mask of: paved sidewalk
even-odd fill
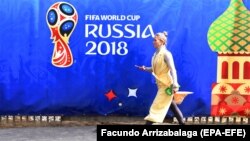
[[[82,126],[78,127],[34,127],[14,128],[10,128],[0,129],[0,141],[96,141],[96,131],[95,133],[96,126]]]

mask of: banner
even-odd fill
[[[146,116],[157,91],[154,77],[149,73],[139,71],[134,65],[151,66],[151,58],[155,50],[152,43],[154,34],[158,32],[167,31],[168,35],[167,48],[173,55],[181,91],[189,91],[194,93],[187,96],[179,106],[185,116],[210,116],[211,106],[212,84],[216,82],[217,74],[217,53],[210,49],[207,36],[210,25],[225,11],[230,4],[230,0],[177,0],[100,0],[96,1],[88,0],[67,0],[63,1],[53,0],[20,0],[16,1],[2,0],[0,8],[1,27],[0,31],[2,35],[0,39],[0,114],[4,115],[9,114],[53,114],[76,115],[86,115],[90,114],[105,115],[113,114],[131,116]],[[249,11],[250,5],[250,0],[242,0]],[[167,115],[172,116],[171,111]]]

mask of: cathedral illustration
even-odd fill
[[[211,50],[218,53],[217,60],[217,82],[212,84],[211,109],[211,116],[229,116],[233,115],[246,116],[250,117],[250,12],[245,6],[242,0],[231,0],[230,4],[226,11],[213,22],[210,27],[208,33],[208,42]]]

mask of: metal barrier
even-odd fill
[[[62,126],[81,125],[79,126],[86,125],[108,124],[117,124],[115,125],[124,124],[144,124],[145,122],[142,117],[110,116],[65,116],[59,115],[53,116],[49,115],[49,116],[42,115],[34,116],[18,115],[16,116],[9,115],[5,116],[0,116],[0,127],[15,127],[36,126]],[[188,117],[184,118],[186,124],[189,125],[208,125],[212,124],[223,125],[232,125],[236,124],[241,125],[246,125],[250,124],[250,117],[231,116],[227,117],[198,117],[194,116],[196,117]],[[175,117],[171,119],[166,119],[164,123],[162,124],[178,124],[178,122],[176,118]]]
[[[40,115],[36,116],[18,115],[16,116],[9,115],[5,116],[0,116],[0,127],[12,127],[35,126],[39,126],[56,125],[60,125],[62,121],[62,117],[60,116],[46,116]]]
[[[231,116],[225,117],[215,117],[209,116],[211,117],[190,117],[184,118],[185,122],[188,124],[206,124],[204,125],[211,124],[226,124],[230,125],[237,124],[242,124],[247,125],[245,124],[250,124],[250,117]],[[178,122],[176,118],[174,116],[173,120],[173,124],[177,124]]]

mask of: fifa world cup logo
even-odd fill
[[[53,39],[54,47],[54,49],[52,57],[52,64],[57,67],[68,67],[72,65],[73,61],[73,57],[70,49],[68,43],[69,43],[69,39],[76,25],[78,18],[78,17],[77,13],[75,9],[71,4],[64,2],[58,2],[54,4],[47,10],[46,20],[51,32],[51,39]]]

